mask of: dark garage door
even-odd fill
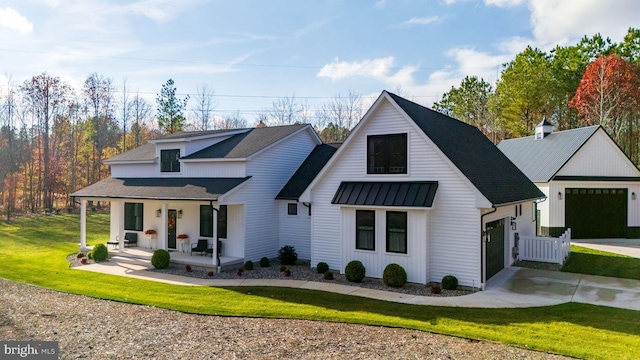
[[[486,223],[486,280],[488,280],[498,272],[504,268],[504,219]]]
[[[565,221],[565,226],[572,229],[572,238],[578,239],[599,238],[624,238],[627,225],[627,189],[600,189],[568,188],[565,192],[566,196]]]

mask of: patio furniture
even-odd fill
[[[192,256],[194,252],[198,252],[202,255],[206,253],[208,248],[208,240],[204,239],[199,239],[197,243],[198,244],[192,244],[191,247],[191,254]]]
[[[222,244],[221,240],[217,240],[217,263],[220,264],[220,258],[222,246]],[[213,250],[212,246],[210,249],[209,246],[206,250],[207,255],[210,254],[213,256]]]
[[[127,232],[126,234],[125,232],[124,243],[125,247],[129,247],[133,245],[133,246],[137,246],[138,239],[138,235],[137,233]]]
[[[115,240],[109,240],[108,242],[107,240],[107,245],[111,245],[114,249],[119,245],[119,241]]]

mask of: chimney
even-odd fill
[[[553,132],[553,125],[546,120],[546,118],[544,118],[537,126],[536,124],[535,133],[535,140],[541,140],[545,137]]]

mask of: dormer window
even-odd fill
[[[372,135],[367,137],[367,174],[407,174],[407,133],[402,134]]]
[[[161,172],[180,172],[180,164],[179,160],[180,156],[180,149],[170,149],[168,150],[161,150]]]

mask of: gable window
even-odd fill
[[[356,210],[356,249],[367,250],[375,251],[375,211],[365,210]]]
[[[180,172],[180,164],[179,160],[180,156],[180,149],[171,149],[169,150],[161,150],[161,172]]]
[[[288,215],[297,215],[298,213],[298,204],[296,203],[288,203]]]
[[[200,236],[205,237],[213,237],[213,211],[214,211],[210,205],[200,205]],[[217,226],[218,238],[227,238],[227,205],[221,205],[218,214],[218,221]]]
[[[124,230],[143,231],[143,203],[124,203]]]
[[[388,211],[386,214],[387,225],[386,234],[387,232],[386,249],[387,252],[400,253],[407,254],[407,212],[400,212]]]
[[[372,135],[367,137],[367,174],[407,174],[407,133],[402,134]]]

